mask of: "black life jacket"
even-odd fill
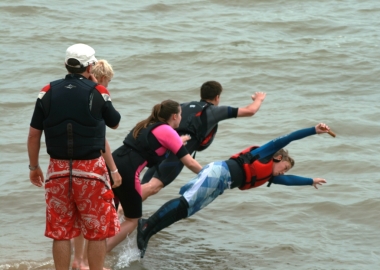
[[[141,156],[147,161],[147,167],[151,167],[156,165],[165,159],[165,155],[161,156],[157,155],[156,150],[162,146],[151,132],[154,128],[167,123],[161,122],[156,122],[158,123],[150,124],[146,128],[142,128],[136,139],[133,137],[133,133],[134,129],[131,130],[124,140],[123,144],[135,150]]]
[[[43,106],[49,108],[43,123],[46,144],[48,153],[52,158],[68,160],[79,160],[94,159],[100,157],[101,151],[105,151],[105,137],[106,129],[104,120],[94,118],[91,114],[90,108],[91,96],[95,90],[97,84],[79,75],[67,75],[65,79],[54,81],[50,83],[50,100],[43,100]]]
[[[186,103],[181,104],[182,114],[182,119],[179,126],[176,130],[179,134],[188,134],[193,137],[195,137],[200,144],[196,151],[202,151],[210,146],[214,138],[218,128],[217,124],[212,130],[212,131],[207,134],[207,124],[206,114],[203,113],[208,106],[213,105],[205,101],[201,100],[202,101],[194,101]]]
[[[238,189],[244,190],[248,189],[255,188],[264,184],[269,181],[268,187],[271,183],[270,181],[273,177],[272,173],[273,167],[273,158],[267,163],[263,163],[258,160],[256,156],[251,156],[253,155],[249,152],[257,148],[260,146],[252,146],[230,157],[230,159],[235,159],[242,167],[244,171],[246,177],[244,182]]]

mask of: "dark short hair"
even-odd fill
[[[200,89],[200,91],[201,99],[208,100],[212,100],[217,96],[221,94],[222,90],[222,86],[219,82],[215,81],[208,81],[204,83],[203,84]]]
[[[87,68],[88,67],[84,67],[81,64],[77,59],[71,58],[67,60],[67,64],[65,65],[68,72],[74,74],[81,74],[85,72]],[[79,65],[83,67],[81,67],[79,68],[72,67],[75,66],[76,66]]]

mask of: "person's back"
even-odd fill
[[[191,139],[186,142],[186,147],[189,153],[192,154],[197,151],[202,151],[208,148],[213,141],[217,132],[219,122],[227,119],[240,117],[253,116],[259,109],[262,103],[265,98],[266,94],[262,92],[256,92],[256,94],[251,96],[253,102],[247,106],[239,108],[228,106],[219,106],[220,100],[220,96],[223,90],[222,86],[219,82],[213,81],[207,81],[201,86],[200,91],[201,100],[189,102],[181,104],[182,110],[182,119],[179,127],[176,131],[181,135],[190,135]],[[151,168],[146,171],[142,180],[142,188],[143,200],[152,195],[156,194],[164,187],[168,185],[175,180],[183,168],[183,164],[171,152],[166,159],[162,162],[158,168]]]
[[[69,73],[64,79],[53,81],[42,89],[38,97],[30,126],[28,141],[28,151],[30,163],[30,179],[33,184],[40,187],[44,184],[44,176],[38,165],[38,158],[42,133],[44,130],[47,151],[50,156],[49,166],[45,184],[47,209],[45,236],[53,239],[53,256],[56,269],[68,269],[70,264],[70,239],[78,236],[82,232],[85,238],[89,240],[89,264],[91,269],[103,269],[106,248],[105,239],[116,234],[120,230],[119,223],[112,222],[117,215],[112,202],[113,196],[105,162],[101,154],[106,148],[105,138],[106,126],[116,129],[120,120],[120,114],[114,109],[109,97],[109,93],[106,88],[95,83],[90,80],[92,67],[96,61],[95,52],[90,46],[83,44],[76,44],[69,47],[66,52],[65,65]]]

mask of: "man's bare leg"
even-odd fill
[[[103,270],[104,263],[106,254],[106,240],[102,240],[98,241],[89,240],[88,243],[88,256],[89,268],[92,270]]]
[[[53,256],[55,267],[56,270],[65,270],[69,269],[70,265],[71,253],[71,245],[70,240],[53,240]]]

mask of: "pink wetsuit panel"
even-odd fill
[[[169,150],[175,154],[179,151],[183,144],[182,140],[178,134],[173,128],[168,125],[161,125],[151,131],[153,134],[162,146],[156,150],[156,153],[161,156],[165,154],[166,150]]]

